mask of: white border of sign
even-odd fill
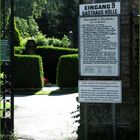
[[[122,82],[120,81],[104,80],[79,80],[78,83],[79,100],[80,103],[122,103]]]

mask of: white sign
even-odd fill
[[[109,3],[104,3],[88,4],[80,4],[80,8],[78,9],[80,9],[79,14],[80,12],[80,16],[95,16],[110,15],[119,15],[120,13],[120,2],[111,2]]]
[[[80,60],[80,76],[118,76],[119,74],[119,28],[118,24],[119,20],[117,16],[106,16],[102,17],[81,17],[79,18],[80,30],[79,37],[80,43],[79,41],[80,52],[80,56],[79,54]]]
[[[9,40],[5,39],[3,39],[0,41],[1,45],[0,52],[1,58],[0,56],[0,61],[10,61],[10,51]]]
[[[97,80],[99,81],[95,80],[79,80],[78,82],[79,98],[79,102],[84,103],[122,103],[122,85],[121,81],[109,81]]]

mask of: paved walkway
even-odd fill
[[[77,134],[72,132],[77,130],[78,124],[74,123],[75,119],[71,117],[77,114],[71,114],[71,112],[76,111],[78,103],[76,102],[76,98],[79,94],[75,93],[74,94],[64,95],[55,96],[39,95],[15,97],[15,104],[17,107],[15,110],[15,132],[17,135],[19,139],[26,140],[76,140],[77,136]]]

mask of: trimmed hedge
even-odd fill
[[[18,29],[17,28],[15,22],[14,23],[14,46],[20,46],[21,44],[21,36]]]
[[[41,89],[43,86],[43,69],[42,60],[40,56],[30,55],[15,55],[14,58],[13,76],[13,82],[14,88],[24,88]]]
[[[23,54],[25,52],[25,48],[20,46],[16,46],[15,48],[14,46],[14,54]]]
[[[59,87],[62,88],[74,87],[78,86],[78,54],[74,54],[72,55],[64,55],[60,57],[57,69],[57,78],[56,82]]]
[[[38,46],[37,51],[36,53],[42,57],[43,64],[44,68],[44,76],[49,79],[50,82],[54,84],[55,82],[56,84],[56,71],[59,59],[61,55],[71,54],[75,54],[78,53],[78,49],[62,48],[57,47],[53,47],[41,46],[43,47],[39,47]]]

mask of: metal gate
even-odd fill
[[[0,122],[1,126],[0,130],[1,130],[0,134],[9,135],[13,132],[14,128],[14,96],[12,90],[12,71],[13,55],[14,43],[13,39],[14,33],[14,0],[0,0],[0,7],[1,5],[0,12],[0,18],[1,16],[0,25],[0,67],[1,68],[0,75],[0,117]]]

